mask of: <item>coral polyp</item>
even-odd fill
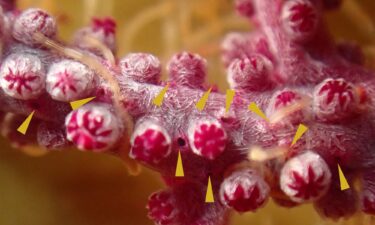
[[[350,216],[359,211],[375,215],[375,138],[375,77],[373,72],[363,66],[363,58],[359,48],[350,44],[335,44],[322,17],[325,10],[338,8],[340,1],[322,0],[236,0],[235,7],[239,14],[253,22],[255,29],[248,33],[229,33],[222,42],[222,59],[227,71],[227,80],[234,95],[229,108],[227,96],[205,82],[208,62],[198,54],[184,51],[176,53],[165,66],[169,76],[164,82],[160,80],[163,65],[157,56],[147,53],[131,53],[121,58],[116,58],[115,21],[110,18],[95,18],[90,26],[78,30],[72,44],[65,44],[58,39],[56,20],[42,9],[30,9],[20,12],[4,5],[1,17],[2,48],[0,75],[0,102],[5,118],[2,125],[13,131],[20,123],[20,118],[33,113],[34,118],[26,135],[7,133],[6,137],[19,146],[37,143],[48,150],[74,146],[83,151],[104,152],[117,155],[134,165],[135,161],[160,173],[168,188],[152,194],[147,205],[149,216],[156,224],[203,225],[227,225],[230,209],[240,212],[257,211],[271,198],[280,206],[290,207],[311,202],[322,216],[334,219]],[[69,103],[87,99],[92,100],[83,106],[72,110]],[[353,186],[357,178],[361,180],[358,190]],[[349,188],[342,188],[342,178],[348,183]],[[344,176],[339,175],[338,168],[342,169]]]

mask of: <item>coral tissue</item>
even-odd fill
[[[363,59],[359,48],[350,44],[336,44],[331,37],[322,18],[323,12],[339,7],[340,0],[236,0],[235,6],[239,14],[253,22],[255,29],[248,33],[228,33],[222,44],[222,60],[227,69],[227,80],[235,95],[230,110],[226,112],[226,96],[213,89],[201,111],[195,105],[211,87],[205,83],[206,60],[197,54],[185,52],[175,54],[166,66],[170,80],[160,81],[162,66],[157,57],[146,53],[132,53],[118,59],[113,57],[115,49],[115,22],[109,18],[93,20],[92,24],[77,31],[72,44],[63,44],[57,37],[56,20],[45,11],[38,9],[16,10],[6,1],[1,1],[4,5],[0,18],[1,37],[0,98],[2,121],[1,125],[2,133],[17,147],[33,144],[52,150],[72,145],[83,151],[105,152],[121,156],[125,155],[161,173],[168,187],[152,195],[147,205],[149,216],[156,224],[207,225],[223,225],[228,223],[228,213],[230,209],[242,212],[259,210],[270,198],[281,206],[292,207],[311,202],[322,216],[335,219],[349,216],[359,211],[375,215],[375,74],[362,66]],[[26,135],[18,133],[16,127],[32,112],[36,112]],[[93,101],[72,111],[68,102],[94,97]],[[351,188],[341,191],[338,166],[340,166]],[[293,138],[300,123],[309,130],[294,144]],[[209,178],[212,183],[214,203],[206,203],[205,199]],[[175,177],[176,166],[179,153],[183,163],[184,177]],[[256,104],[269,120],[260,117],[247,109],[250,103]],[[161,105],[154,104],[154,98],[165,90]],[[354,189],[353,182],[358,179],[362,182],[358,189]],[[125,152],[124,143],[130,143],[130,152]],[[266,157],[248,157],[261,154]]]

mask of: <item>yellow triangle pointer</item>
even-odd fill
[[[350,188],[350,187],[343,173],[339,164],[338,165],[338,169],[340,184],[341,191],[345,190]]]
[[[269,122],[268,118],[266,116],[257,105],[253,102],[252,101],[248,107],[248,109],[256,114],[268,122]]]
[[[94,99],[96,97],[89,97],[91,98],[87,98],[75,101],[70,102],[71,107],[74,111],[75,110],[86,104]]]
[[[297,130],[291,145],[292,146],[297,142],[308,129],[308,127],[304,126],[306,125],[300,124]]]
[[[165,95],[169,87],[169,82],[160,92],[153,100],[153,104],[159,107],[162,105],[164,98]]]
[[[235,95],[235,91],[231,89],[228,89],[226,92],[226,112],[229,112],[229,110],[233,101],[233,99]]]
[[[175,175],[177,177],[184,177],[184,173],[182,161],[181,154],[179,150],[177,163]]]
[[[206,195],[205,200],[206,203],[214,203],[214,199],[212,187],[211,180],[209,176],[208,181],[208,183]]]
[[[211,87],[206,93],[205,91],[205,93],[198,102],[197,101],[196,108],[200,111],[202,111],[204,108],[209,97],[210,93],[212,89]]]
[[[28,128],[32,118],[35,112],[34,110],[24,121],[18,128],[17,131],[24,135],[26,134]]]

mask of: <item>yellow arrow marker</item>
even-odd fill
[[[339,164],[338,165],[339,178],[340,182],[340,187],[342,191],[350,188],[350,187],[343,173]]]
[[[248,109],[256,114],[268,122],[269,122],[268,118],[266,116],[257,105],[253,102],[252,101],[248,107]]]
[[[205,91],[205,93],[198,102],[197,101],[196,108],[200,111],[202,111],[203,110],[205,106],[209,96],[212,89],[211,87],[206,93]]]
[[[206,193],[205,202],[208,203],[212,203],[214,202],[214,198],[213,193],[211,181],[210,176],[208,179],[208,184]]]
[[[182,161],[181,154],[179,150],[177,163],[175,175],[177,177],[184,177],[184,173]]]
[[[70,102],[71,107],[74,111],[75,110],[86,104],[94,99],[96,97],[89,97],[91,98],[87,98],[75,101]]]
[[[153,102],[156,106],[160,107],[162,105],[164,98],[165,95],[169,87],[169,82],[160,92],[153,100]]]
[[[24,136],[26,133],[32,118],[35,112],[34,110],[24,121],[18,128],[17,131],[23,134]]]
[[[300,124],[297,130],[291,145],[292,146],[297,142],[308,129],[308,127],[304,126],[306,125]]]
[[[233,101],[233,99],[235,95],[235,91],[230,89],[229,88],[226,92],[226,112],[229,112],[230,107]]]

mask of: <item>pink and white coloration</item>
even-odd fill
[[[137,125],[133,134],[131,138],[131,146],[130,157],[137,160],[151,164],[156,163],[165,158],[169,156],[171,152],[171,140],[170,136],[164,128],[159,124],[155,121],[151,119],[147,119],[141,122]]]
[[[175,224],[174,223],[178,214],[177,209],[173,206],[175,205],[174,201],[173,196],[170,192],[164,191],[160,191],[162,192],[157,192],[153,194],[149,197],[149,201],[147,207],[149,211],[148,215],[150,219],[154,220],[156,224],[161,225]]]
[[[295,91],[289,90],[284,90],[277,93],[275,93],[272,104],[274,110],[278,110],[279,109],[290,105],[298,101],[299,100],[301,100],[301,95]]]
[[[6,94],[14,98],[19,99],[25,100],[37,98],[44,90],[45,86],[45,72],[44,67],[42,63],[38,57],[33,55],[27,54],[12,54],[5,59],[2,64],[0,70],[0,83],[3,90]]]
[[[228,206],[233,208],[239,212],[254,211],[259,208],[263,206],[268,198],[270,189],[268,185],[263,179],[262,177],[258,175],[256,171],[249,169],[240,170],[233,173],[228,177],[224,179],[220,189],[220,195],[221,201],[225,203]]]
[[[156,84],[159,80],[161,73],[161,64],[158,58],[150,54],[140,53],[131,53],[124,58],[120,60],[120,65],[122,74],[138,82]]]
[[[327,165],[323,159],[317,154],[310,151],[308,151],[291,159],[286,163],[281,171],[280,178],[280,185],[285,194],[289,196],[292,200],[300,203],[303,202],[312,201],[317,199],[326,193],[329,187],[331,180],[331,173]]]
[[[74,44],[80,48],[91,51],[97,53],[95,48],[92,44],[87,44],[87,38],[94,38],[102,44],[107,47],[112,51],[116,51],[116,43],[115,38],[116,26],[116,22],[111,18],[105,18],[101,19],[97,18],[93,18],[91,26],[83,28],[77,31],[74,37]]]
[[[40,98],[25,101],[24,97],[9,94],[3,78],[1,82],[0,103],[2,111],[15,113],[24,116],[35,110],[35,116],[39,121],[37,138],[41,146],[52,148],[72,144],[83,150],[120,152],[126,136],[131,137],[130,157],[159,172],[166,182],[168,189],[153,196],[148,205],[150,218],[158,224],[197,225],[228,225],[228,205],[239,211],[255,210],[269,197],[287,208],[310,200],[322,216],[335,219],[349,216],[358,211],[375,214],[374,180],[375,168],[375,125],[375,73],[362,66],[362,60],[357,59],[361,52],[349,46],[341,47],[333,41],[322,18],[323,10],[336,7],[340,1],[334,0],[237,0],[239,13],[255,23],[255,30],[248,33],[231,33],[223,42],[223,61],[228,70],[231,86],[236,94],[229,111],[225,112],[226,95],[212,90],[203,110],[197,110],[196,103],[210,85],[205,84],[206,60],[197,54],[184,52],[174,55],[167,65],[169,76],[169,87],[160,106],[156,106],[153,100],[164,90],[165,82],[159,82],[161,64],[155,57],[148,54],[130,54],[122,60],[109,60],[104,55],[111,55],[114,51],[114,23],[105,19],[94,23],[76,36],[74,49],[69,49],[59,41],[54,43],[53,21],[45,24],[52,29],[38,29],[40,18],[36,17],[38,23],[20,23],[29,15],[27,11],[15,17],[16,23],[21,24],[23,30],[15,26],[15,32],[11,31],[11,26],[4,26],[4,33],[13,33],[14,38],[5,39],[2,66],[7,65],[12,53],[28,58],[38,56],[46,68],[52,68],[53,61],[40,57],[41,52],[50,54],[51,58],[59,60],[78,60],[90,70],[95,71],[93,89],[97,96],[94,102],[69,113],[66,102],[55,101],[57,95],[50,91],[34,94]],[[258,167],[249,162],[248,154],[254,145],[266,150],[283,149],[276,159],[261,163],[262,174]],[[362,180],[360,189],[340,190],[340,182],[337,172],[337,163],[341,167],[350,186],[358,176]],[[277,114],[282,125],[270,123],[248,110],[249,103],[254,103],[270,117]],[[300,122],[310,129],[294,145],[290,146]],[[210,176],[215,203],[205,203],[208,177]],[[175,177],[176,165],[179,153],[183,162],[184,177]],[[128,114],[128,124],[124,124],[123,114]],[[2,79],[9,70],[1,70]],[[243,165],[241,172],[232,170]],[[290,111],[300,101],[296,111]],[[89,35],[97,40],[86,39]],[[67,71],[75,69],[69,65]],[[134,122],[135,130],[130,128]]]
[[[345,119],[353,115],[358,110],[360,98],[355,88],[352,84],[347,82],[343,79],[327,79],[317,86],[314,92],[314,111],[318,117],[324,120],[340,120]]]
[[[241,59],[247,57],[251,48],[252,44],[251,40],[250,35],[249,33],[239,33],[233,32],[226,35],[221,45],[222,53],[222,60],[225,66],[227,67],[236,59]]]
[[[206,60],[199,55],[186,52],[184,52],[174,55],[168,64],[167,69],[172,80],[177,84],[192,87],[194,88],[201,87],[204,81],[206,74]]]
[[[59,62],[52,64],[47,74],[46,81],[46,87],[47,91],[51,96],[54,99],[58,101],[68,102],[72,101],[77,100],[84,97],[91,92],[94,86],[94,72],[84,65],[78,62],[70,60],[64,60]]]
[[[284,89],[285,90],[278,91],[271,97],[269,106],[267,109],[267,114],[271,117],[280,111],[292,106],[299,104],[302,100],[303,99],[303,95],[297,91],[296,90]],[[300,107],[295,107],[297,108],[293,110],[287,114],[285,113],[282,120],[274,121],[273,122],[273,123],[280,124],[290,124],[297,125],[301,123],[306,117],[304,110],[305,112],[305,110]]]
[[[236,89],[240,89],[259,91],[269,88],[269,79],[268,75],[271,70],[272,64],[267,58],[261,55],[253,55],[251,56],[233,60],[228,69],[228,73],[227,78],[229,84],[231,88]]]
[[[118,119],[108,108],[108,106],[101,105],[97,105],[94,103],[89,105],[82,107],[70,113],[67,117],[65,122],[67,138],[68,140],[73,142],[77,147],[82,150],[86,150],[98,152],[103,151],[114,145],[118,141],[121,136],[122,129],[121,124]]]
[[[114,35],[116,30],[116,22],[111,18],[105,18],[101,19],[97,18],[94,18],[92,21],[92,27],[93,31],[98,32],[103,32],[103,33],[105,36]]]
[[[36,44],[36,42],[33,36],[35,33],[39,32],[43,34],[48,37],[53,38],[57,33],[57,26],[55,20],[46,12],[42,10],[38,9],[28,9],[21,13],[17,18],[14,23],[13,32],[13,37],[17,40],[25,44],[31,45]]]
[[[216,158],[225,150],[227,142],[227,135],[220,122],[213,119],[207,119],[202,119],[195,121],[191,123],[188,129],[188,133],[189,143],[191,148],[194,153],[198,155],[206,158],[212,160]]]
[[[284,24],[285,30],[289,33],[291,38],[298,40],[304,40],[310,37],[314,33],[317,28],[319,16],[315,5],[309,0],[289,0],[283,5],[281,17]]]

